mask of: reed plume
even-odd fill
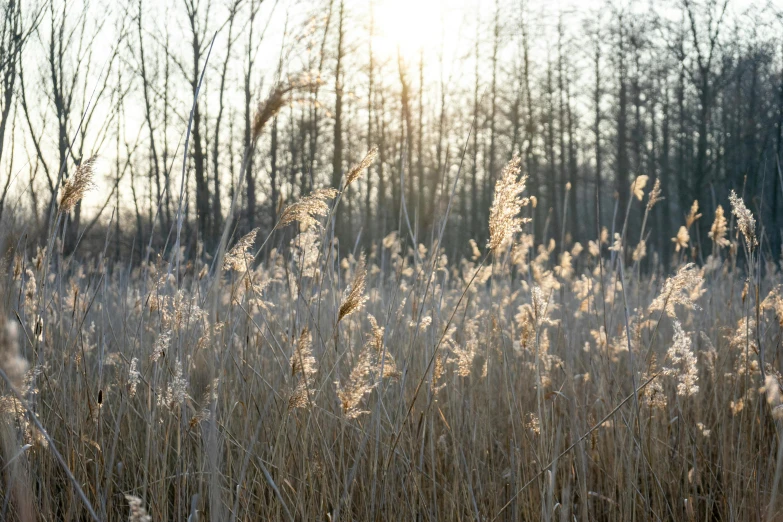
[[[702,214],[698,213],[699,207],[698,199],[694,201],[690,209],[689,213],[686,217],[686,228],[690,229],[695,221],[702,217]]]
[[[740,231],[743,235],[749,248],[757,245],[757,241],[755,231],[755,220],[751,211],[745,205],[743,200],[732,190],[729,197],[732,208],[732,212],[737,219],[738,227]]]
[[[727,233],[727,221],[724,214],[724,208],[719,204],[716,209],[713,223],[709,232],[708,236],[718,248],[729,246],[730,242],[726,237]]]
[[[368,297],[365,294],[367,270],[365,264],[365,256],[361,255],[357,265],[352,283],[346,290],[338,314],[338,323],[351,314],[361,309]]]
[[[346,176],[345,187],[346,188],[361,177],[363,171],[371,166],[375,159],[378,153],[378,149],[376,145],[370,149],[362,160],[362,161],[352,167]]]
[[[640,175],[631,183],[631,190],[634,196],[641,202],[644,196],[644,189],[648,181],[649,176],[645,175]]]
[[[130,397],[134,397],[137,391],[137,387],[140,380],[140,373],[138,369],[138,360],[135,356],[131,361],[128,378],[128,391]]]
[[[286,207],[281,214],[276,228],[280,228],[288,225],[294,222],[299,222],[302,228],[307,228],[312,225],[320,225],[318,218],[326,215],[329,211],[328,201],[337,197],[338,191],[332,188],[325,188],[317,190]]]
[[[238,240],[234,247],[226,254],[224,261],[223,270],[233,270],[239,272],[243,272],[247,271],[253,262],[254,256],[248,252],[255,242],[259,228],[255,228]]]
[[[259,103],[255,112],[252,125],[252,141],[256,142],[261,135],[268,122],[275,117],[278,113],[285,105],[285,96],[296,87],[292,84],[278,84],[269,95],[266,99]]]
[[[677,274],[666,279],[662,291],[653,301],[649,307],[649,311],[659,311],[663,310],[669,317],[674,318],[676,317],[675,305],[681,305],[688,309],[694,310],[698,308],[694,301],[700,295],[698,290],[704,281],[700,271],[693,263],[689,263],[678,270]]]
[[[656,179],[652,189],[649,195],[648,202],[646,207],[648,211],[652,209],[657,203],[664,199],[661,195],[662,192],[660,179]]]
[[[337,393],[341,403],[344,415],[350,420],[368,412],[359,408],[363,398],[371,392],[380,382],[381,372],[384,378],[393,378],[399,375],[395,361],[388,351],[384,351],[383,344],[384,329],[378,325],[374,317],[370,315],[368,318],[371,324],[371,336],[363,347],[356,364],[353,368],[346,384],[338,387]]]
[[[527,176],[519,177],[521,169],[521,159],[519,155],[515,155],[502,171],[500,178],[496,183],[494,197],[489,216],[489,236],[488,247],[494,251],[499,248],[516,233],[521,231],[523,224],[530,220],[518,216],[522,208],[530,203],[530,199],[521,197],[521,193],[526,189]]]
[[[674,320],[674,332],[673,343],[667,352],[667,356],[673,365],[680,365],[680,371],[673,368],[668,368],[664,371],[670,375],[676,375],[677,379],[677,395],[683,397],[688,397],[696,394],[699,390],[698,381],[697,360],[691,349],[691,340],[687,333],[682,328],[681,324],[678,320]]]
[[[91,190],[96,186],[93,182],[95,164],[97,160],[97,156],[93,156],[82,162],[71,177],[63,181],[60,191],[59,202],[59,212],[66,213],[70,212],[89,190]]]
[[[147,512],[143,505],[142,499],[136,496],[130,495],[125,495],[126,500],[128,501],[130,513],[129,518],[129,522],[150,522],[153,520]]]
[[[316,365],[316,361],[312,353],[312,338],[308,328],[304,327],[296,344],[295,354],[291,363],[292,371],[292,375],[295,376],[300,373],[306,376],[311,376],[317,372]]]
[[[689,232],[685,226],[681,226],[676,236],[671,239],[672,242],[675,243],[675,251],[678,252],[682,249],[687,249],[690,238]]]
[[[291,363],[292,378],[301,375],[301,377],[296,383],[288,401],[288,409],[305,408],[309,403],[310,397],[314,396],[316,392],[313,379],[317,372],[316,361],[312,352],[312,338],[308,328],[305,326],[296,344]]]

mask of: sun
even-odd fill
[[[442,0],[375,0],[373,7],[374,30],[373,45],[373,51],[384,57],[395,58],[399,55],[403,58],[410,60],[417,59],[420,53],[429,53],[439,48],[443,40],[442,25],[445,7]]]

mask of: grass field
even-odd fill
[[[666,189],[639,177],[630,189],[635,196],[618,214],[642,229],[608,225],[587,244],[571,243],[567,232],[537,245],[524,218],[536,202],[525,188],[517,160],[512,160],[499,179],[488,224],[490,243],[463,245],[473,255],[449,260],[436,239],[419,245],[407,228],[390,234],[366,253],[337,250],[331,231],[342,193],[322,189],[283,210],[278,227],[229,241],[226,254],[189,259],[152,252],[143,265],[109,264],[103,254],[80,251],[66,257],[54,232],[36,253],[12,247],[5,264],[0,365],[3,371],[1,519],[31,520],[169,520],[775,520],[782,517],[783,499],[776,499],[781,477],[781,326],[783,307],[780,271],[741,196],[734,196],[713,216],[701,216],[696,204],[675,236],[676,260],[659,260],[645,251],[646,215]],[[268,238],[293,237],[287,247],[256,256]],[[709,237],[690,237],[700,219],[713,221]],[[58,224],[71,202],[64,193],[54,222]],[[84,190],[69,184],[63,190],[78,201]]]

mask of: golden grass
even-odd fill
[[[676,237],[678,266],[656,264],[642,238],[633,248],[619,233],[610,246],[608,229],[586,244],[537,243],[524,229],[527,196],[516,158],[498,179],[485,252],[474,242],[463,246],[468,258],[448,260],[441,245],[409,245],[394,232],[359,259],[334,260],[334,242],[323,222],[334,214],[336,191],[323,188],[284,209],[272,234],[295,222],[302,227],[288,248],[255,262],[256,230],[238,240],[214,275],[172,277],[164,257],[129,272],[100,258],[68,263],[16,256],[3,304],[14,312],[0,336],[0,363],[7,379],[1,397],[3,478],[3,516],[12,519],[83,520],[93,511],[103,520],[185,520],[193,516],[226,520],[553,520],[695,520],[780,518],[779,483],[783,458],[777,443],[783,427],[781,387],[782,277],[774,260],[759,259],[755,219],[737,196],[732,196],[736,227],[717,209],[706,246],[690,231],[701,214],[696,203]],[[633,183],[631,212],[647,214],[662,194],[659,182],[645,195],[646,179]],[[714,253],[698,265],[695,248]],[[747,258],[738,258],[742,237]]]

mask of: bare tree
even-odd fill
[[[714,68],[718,58],[718,49],[719,38],[729,0],[709,0],[703,8],[703,13],[697,12],[696,7],[690,0],[683,0],[683,7],[688,18],[692,47],[696,57],[695,66],[683,68],[698,92],[699,106],[699,113],[697,127],[697,147],[694,184],[692,189],[697,192],[703,187],[708,175],[708,133],[716,94],[721,87],[724,77],[721,72],[717,73]]]
[[[96,79],[92,77],[96,64],[93,60],[96,42],[106,23],[106,19],[91,21],[86,8],[73,14],[64,1],[59,11],[53,0],[48,5],[48,34],[44,35],[42,30],[37,30],[46,51],[45,68],[40,68],[47,105],[36,104],[41,117],[40,130],[36,129],[33,113],[27,98],[27,86],[25,82],[24,69],[20,62],[19,72],[21,103],[37,158],[46,175],[50,196],[50,206],[55,202],[57,187],[61,179],[67,178],[70,164],[78,165],[96,150],[85,151],[87,135],[93,125],[98,102],[111,88],[111,72],[116,64],[127,33],[124,16],[119,17],[120,21],[115,28],[117,38],[100,68]],[[48,132],[47,111],[51,111],[56,121],[56,132],[57,156],[53,162],[41,141]],[[70,229],[65,247],[69,251],[74,245],[81,218],[81,203],[72,212]],[[101,143],[112,123],[111,118],[99,122],[93,137],[95,143]]]
[[[147,66],[145,57],[144,34],[143,15],[144,11],[143,4],[143,0],[139,0],[138,5],[137,23],[138,43],[138,52],[139,60],[138,67],[141,79],[142,89],[145,111],[145,120],[147,124],[149,136],[150,156],[150,178],[154,180],[156,192],[156,204],[161,201],[162,194],[160,166],[156,141],[156,129],[152,120],[155,110],[151,92],[152,79],[148,77]],[[161,227],[163,227],[163,214],[160,213]]]
[[[616,32],[617,44],[615,57],[617,70],[617,80],[618,84],[616,126],[616,191],[618,195],[620,208],[625,209],[630,193],[630,162],[628,150],[628,92],[627,53],[627,33],[625,13],[619,11],[616,15]],[[624,216],[620,211],[618,219],[622,222]]]
[[[214,131],[212,155],[213,186],[212,211],[213,217],[211,238],[219,238],[222,226],[221,209],[220,157],[221,129],[221,124],[225,108],[225,94],[232,48],[239,36],[234,34],[235,20],[242,0],[231,0],[227,21],[228,25],[226,44],[226,54],[223,61],[220,73],[220,83],[218,93],[218,111],[214,123]]]
[[[192,63],[189,69],[183,63],[176,61],[181,71],[189,83],[194,101],[192,125],[193,160],[194,174],[196,185],[196,211],[199,237],[203,240],[207,238],[210,232],[210,210],[209,191],[206,167],[206,156],[204,142],[204,126],[200,103],[197,96],[201,71],[203,66],[202,59],[210,43],[208,35],[208,29],[212,3],[208,1],[202,13],[201,0],[183,0],[187,16],[190,33],[190,48],[192,56]]]
[[[0,162],[3,158],[4,142],[8,125],[10,119],[15,86],[17,80],[19,63],[22,52],[23,43],[26,38],[22,24],[22,12],[21,3],[16,0],[9,0],[2,8],[0,25],[0,90],[0,131]],[[0,219],[2,218],[6,199],[12,178],[9,167],[9,174],[2,186],[2,193],[0,193]]]

